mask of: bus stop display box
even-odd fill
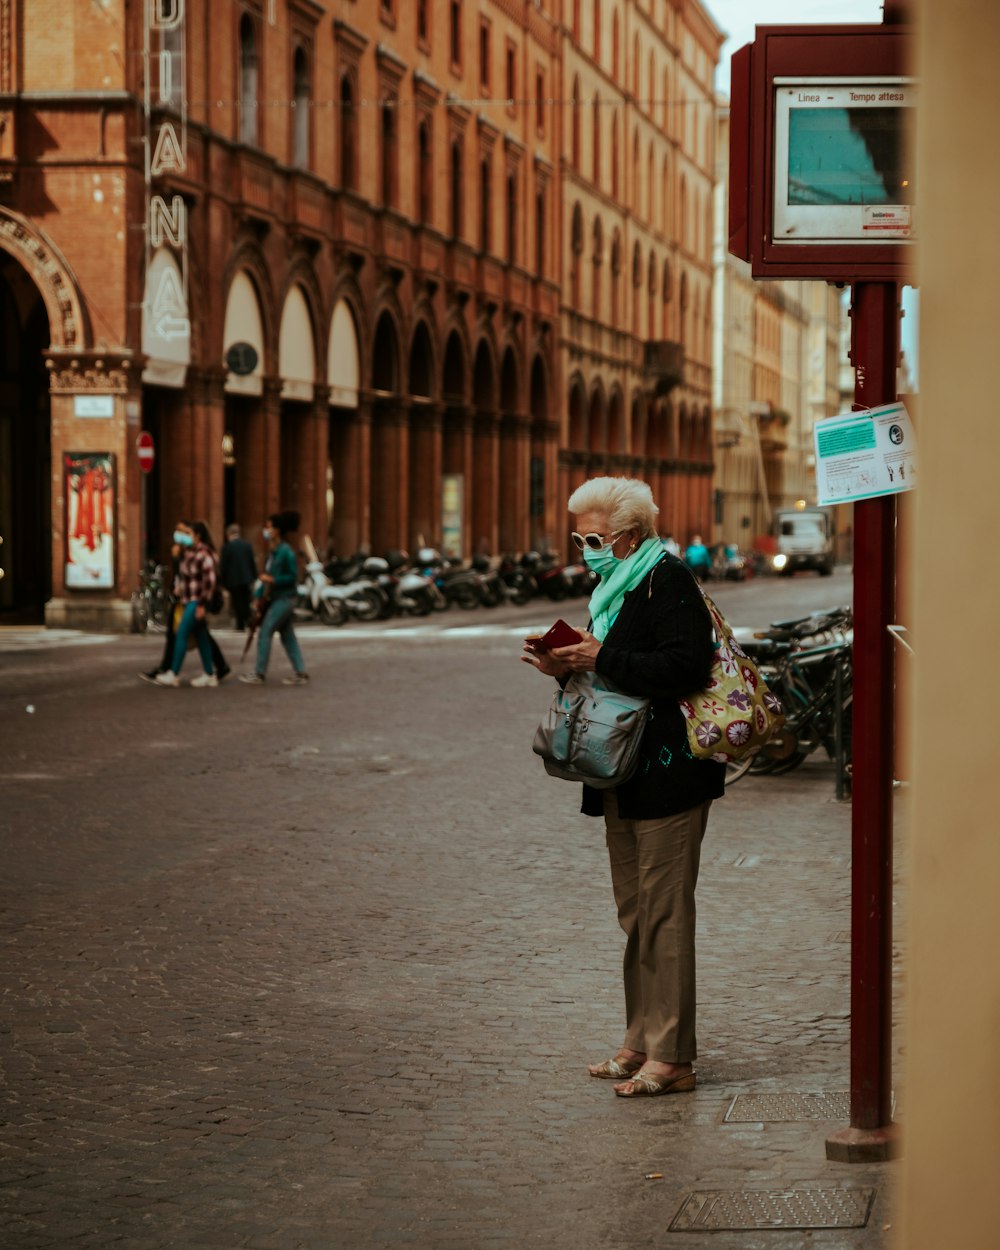
[[[917,91],[904,60],[909,32],[899,27],[838,25],[802,27],[757,27],[756,40],[733,55],[730,151],[730,252],[750,263],[754,278],[793,278],[906,282],[909,251],[914,238],[913,210],[915,185],[910,145]]]

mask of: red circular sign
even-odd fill
[[[155,459],[155,449],[153,437],[148,431],[143,431],[136,438],[136,446],[140,469],[147,474],[152,470]]]

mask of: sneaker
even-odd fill
[[[309,674],[304,673],[296,673],[291,676],[282,679],[284,685],[293,686],[297,686],[304,685],[309,683]]]
[[[154,669],[147,672],[140,672],[138,675],[140,679],[150,684],[157,684],[157,678],[161,670],[157,669]]]
[[[192,679],[190,683],[191,687],[218,687],[219,681],[215,674],[207,674],[203,672],[198,676]]]
[[[157,685],[169,687],[177,687],[181,684],[176,674],[171,669],[157,674],[154,680]]]
[[[253,685],[260,685],[265,684],[265,678],[261,675],[255,672],[240,674],[239,679],[242,683]]]

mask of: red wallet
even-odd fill
[[[543,636],[530,636],[525,639],[525,645],[535,652],[545,652],[552,649],[571,645],[582,640],[582,635],[575,629],[562,619],[558,619]]]

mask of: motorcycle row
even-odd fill
[[[346,558],[321,561],[308,543],[305,552],[305,579],[299,586],[299,609],[313,615],[327,625],[342,626],[349,620],[368,622],[400,615],[422,616],[456,607],[467,610],[510,603],[521,606],[537,595],[557,601],[572,597],[590,595],[598,579],[582,562],[563,566],[555,555],[530,551],[520,556],[506,555],[494,559],[480,554],[466,564],[431,547],[419,548],[412,559],[405,550],[390,551],[379,557],[360,552]]]

